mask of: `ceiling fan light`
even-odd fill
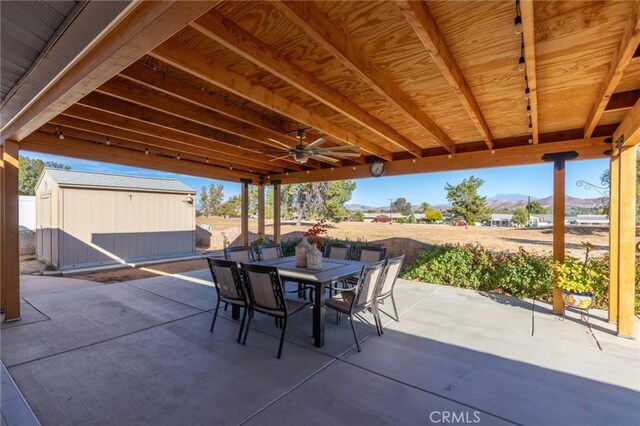
[[[304,164],[306,163],[309,157],[307,153],[301,152],[297,152],[293,155],[295,160],[295,161],[299,163]]]

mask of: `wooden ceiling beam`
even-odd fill
[[[229,101],[222,96],[211,92],[205,88],[200,87],[168,73],[153,68],[141,63],[136,63],[123,71],[119,76],[153,91],[161,93],[199,107],[219,113],[234,120],[238,120],[262,130],[272,133],[271,138],[289,143],[286,148],[292,147],[298,143],[298,139],[289,137],[286,134],[291,128],[285,130],[282,122],[271,119],[260,113],[241,105]],[[361,164],[365,162],[364,156],[350,160]],[[337,146],[337,144],[328,141],[323,147]],[[279,135],[278,139],[273,135]]]
[[[206,149],[225,153],[231,162],[233,158],[249,158],[267,167],[264,163],[269,163],[274,168],[301,170],[303,167],[289,167],[287,163],[265,160],[265,156],[250,150],[240,147],[236,144],[223,142],[207,137],[203,137],[191,133],[178,131],[172,128],[161,126],[149,121],[135,119],[115,113],[94,108],[81,104],[77,104],[65,110],[64,115],[73,117],[110,126],[124,130],[173,141],[179,141],[186,145],[190,145],[195,148]]]
[[[227,145],[230,148],[224,148],[224,150],[232,148],[247,150],[246,154],[258,154],[265,162],[276,158],[276,156],[263,153],[264,145],[248,138],[225,132],[169,114],[118,99],[95,91],[78,102],[79,105],[87,106],[97,110],[104,111],[132,120],[149,123],[176,132],[199,137]],[[294,167],[297,163],[291,164],[285,161],[279,160],[281,167]],[[316,162],[308,165],[317,166]],[[127,128],[125,123],[122,128]]]
[[[296,24],[317,43],[330,53],[395,107],[401,111],[432,138],[445,147],[449,151],[455,150],[454,142],[419,106],[408,97],[406,93],[365,56],[359,48],[351,42],[341,29],[336,27],[326,15],[313,4],[293,1],[276,1],[271,3],[285,16]]]
[[[58,139],[55,135],[40,132],[36,132],[21,140],[20,148],[31,151],[82,159],[162,171],[237,182],[241,179],[249,179],[256,184],[260,178],[253,174],[236,171],[191,161],[179,161],[175,159],[157,156],[151,158],[144,153],[124,148],[108,146],[80,139],[68,137],[63,140]]]
[[[139,3],[118,23],[60,75],[53,83],[48,86],[12,121],[3,125],[1,136],[2,140],[10,138],[20,141],[87,94],[184,27],[190,22],[214,6],[217,2],[148,1]]]
[[[218,87],[305,125],[312,127],[349,145],[359,145],[363,151],[388,160],[392,159],[392,153],[372,142],[357,135],[350,131],[290,100],[254,83],[250,80],[238,74],[232,72],[214,62],[209,62],[189,47],[173,40],[169,40],[149,53],[149,56],[166,63],[177,69],[181,70]]]
[[[152,145],[140,140],[129,138],[125,139],[109,136],[109,146],[125,148],[130,150],[144,153],[150,157],[159,156],[176,159],[179,153],[181,160],[195,161],[204,164],[208,164],[229,169],[229,161],[220,161],[220,156],[211,156],[207,157],[203,151],[195,152],[192,150],[183,150],[177,144],[167,143],[156,143]],[[70,137],[106,145],[105,140],[105,135],[93,129],[90,131],[67,127],[63,127],[63,133],[65,138]],[[239,166],[235,162],[236,166],[232,168],[240,172],[250,173],[251,168],[257,174],[268,174],[274,172],[270,170],[244,166]],[[55,135],[60,127],[52,122],[43,126],[38,130],[41,132]]]
[[[630,91],[612,94],[605,108],[605,112],[625,110],[633,108],[633,107],[640,98],[640,90],[634,90]]]
[[[640,142],[640,101],[637,101],[635,105],[627,114],[622,122],[614,133],[613,137],[614,141],[623,136],[623,146],[637,146]]]
[[[239,169],[262,171],[266,173],[281,172],[287,171],[279,166],[267,165],[243,156],[237,156],[210,148],[210,144],[206,145],[201,143],[197,145],[185,143],[181,140],[172,140],[146,134],[121,129],[94,121],[88,121],[74,117],[61,114],[50,121],[50,124],[43,126],[42,130],[49,131],[51,126],[58,127],[65,135],[70,131],[71,136],[75,135],[80,138],[101,142],[105,142],[108,136],[112,143],[117,140],[134,142],[142,145],[142,149],[147,146],[150,150],[159,149],[172,150],[175,158],[177,153],[183,153],[202,158],[205,163],[207,158],[217,161],[226,167],[233,166]],[[76,132],[87,132],[82,134]]]
[[[493,149],[493,136],[477,102],[468,85],[465,78],[447,44],[439,30],[435,19],[430,12],[426,3],[422,1],[396,0],[396,2],[404,13],[406,19],[432,58],[436,65],[455,93],[489,149]]]
[[[191,23],[190,26],[215,41],[221,44],[235,53],[252,62],[333,109],[387,140],[399,148],[409,152],[416,157],[420,156],[421,148],[387,124],[375,117],[358,105],[351,101],[315,76],[281,57],[274,49],[233,23],[215,10],[211,10],[208,14]]]
[[[385,163],[386,167],[385,176],[396,176],[422,173],[443,172],[484,168],[515,166],[543,163],[542,156],[547,153],[574,151],[578,152],[580,160],[605,158],[606,146],[603,142],[605,138],[591,138],[548,143],[532,144],[527,144],[515,147],[496,148],[493,153],[485,149],[478,151],[455,154],[450,157],[445,153],[438,155],[413,159],[397,160]],[[299,172],[269,176],[273,180],[281,180],[282,184],[302,183],[335,180],[365,178],[371,176],[368,167],[358,166],[355,170],[351,167],[343,167],[332,170],[313,170],[308,173]]]
[[[115,98],[186,120],[255,141],[262,145],[255,148],[259,150],[273,149],[288,150],[299,143],[297,139],[271,130],[261,129],[255,126],[232,119],[220,116],[205,108],[174,98],[117,76],[98,88],[95,92],[102,93]],[[287,158],[282,161],[297,164],[293,158]],[[275,154],[268,154],[274,156],[283,156],[286,152]],[[318,166],[312,160],[310,166]],[[276,140],[280,142],[271,141]]]
[[[526,68],[526,73],[530,95],[529,103],[531,107],[531,114],[530,118],[532,127],[532,134],[533,144],[539,144],[539,125],[538,110],[537,87],[537,71],[535,47],[536,42],[535,37],[534,4],[534,0],[521,0],[520,5],[521,14],[523,29],[524,53]]]
[[[590,137],[599,122],[612,95],[623,76],[625,70],[633,58],[633,56],[640,43],[640,0],[634,0],[631,15],[617,49],[612,59],[608,70],[604,78],[594,104],[587,119],[584,129],[584,137]]]
[[[246,107],[232,102],[217,94],[209,92],[173,75],[153,68],[142,63],[136,62],[121,72],[120,76],[129,80],[199,106],[205,107],[237,120],[284,135],[291,128],[285,128],[282,122],[271,119],[260,113]]]

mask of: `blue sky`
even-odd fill
[[[390,177],[360,179],[356,180],[357,186],[350,203],[362,204],[372,206],[386,206],[390,198],[405,197],[411,204],[418,204],[424,201],[434,204],[446,204],[446,194],[444,187],[446,183],[456,184],[471,175],[484,179],[485,183],[480,189],[481,195],[490,196],[501,194],[523,194],[538,198],[549,196],[552,192],[553,172],[551,163],[537,165],[461,171]],[[240,194],[240,184],[176,174],[69,158],[21,151],[21,155],[48,161],[54,161],[68,165],[74,170],[100,172],[152,177],[177,178],[197,191],[204,185],[223,183],[225,190],[225,198]],[[583,198],[594,198],[599,196],[594,190],[588,191],[575,185],[578,180],[585,180],[599,185],[599,177],[608,166],[608,159],[567,162],[567,195]]]

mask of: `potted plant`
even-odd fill
[[[593,247],[590,243],[582,243],[585,250],[585,258],[581,263],[577,258],[569,257],[563,262],[557,262],[555,266],[555,278],[557,287],[563,291],[563,302],[565,307],[572,307],[580,309],[587,310],[591,308],[595,302],[594,289],[601,278],[600,274],[596,271],[588,267],[589,254]]]

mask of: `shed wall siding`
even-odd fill
[[[192,253],[195,249],[194,206],[187,203],[185,194],[152,193],[131,191],[63,188],[61,205],[63,209],[60,238],[60,254],[59,267],[63,269],[83,265],[96,265],[165,257],[169,255]]]

